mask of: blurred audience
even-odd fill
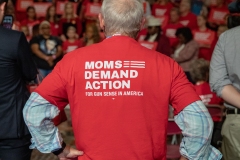
[[[31,48],[34,56],[33,56],[38,68],[40,74],[44,77],[46,77],[52,70],[58,61],[61,59],[62,55],[62,51],[61,42],[58,37],[52,36],[51,37],[50,30],[51,24],[47,21],[42,21],[39,27],[40,33],[41,34],[37,36],[32,38],[30,42]]]
[[[199,95],[201,99],[206,105],[211,104],[219,104],[219,105],[223,104],[223,100],[221,98],[217,97],[216,93],[212,92],[210,88],[209,81],[209,62],[201,58],[202,59],[197,59],[192,62],[190,66],[190,71],[191,77],[193,81],[195,84],[195,89],[196,91]]]
[[[200,48],[199,51],[199,58],[202,58],[209,61],[211,60],[212,53],[211,48],[212,48],[214,44],[213,45],[214,40],[216,37],[215,32],[209,29],[208,29],[206,24],[207,22],[207,18],[201,15],[200,14],[197,18],[197,20],[198,28],[193,30],[194,40],[198,42]]]
[[[156,1],[152,6],[152,15],[155,16],[169,16],[170,14],[170,12],[173,7],[172,3],[171,3],[167,0],[156,0]]]
[[[191,11],[191,1],[189,0],[182,0],[179,7],[180,15],[180,23],[185,26],[191,28],[189,29],[193,29],[197,28],[197,20],[196,15],[194,15]]]
[[[46,13],[46,17],[45,17],[48,22],[50,23],[51,27],[51,35],[56,36],[60,35],[59,34],[59,26],[58,22],[59,24],[59,19],[56,13],[56,7],[53,5],[48,8]]]
[[[88,24],[86,28],[86,33],[85,31],[84,35],[82,39],[82,43],[81,46],[88,46],[93,44],[96,43],[100,42],[102,40],[97,27],[95,24]]]
[[[29,32],[31,37],[32,35],[32,28],[34,25],[39,23],[39,20],[37,18],[36,12],[34,7],[33,6],[29,6],[26,10],[27,14],[27,17],[22,21],[19,23],[23,26],[24,24],[24,26],[28,26]]]
[[[80,20],[76,14],[74,12],[74,7],[72,2],[67,2],[64,7],[64,12],[59,22],[59,35],[61,35],[61,40],[64,41],[66,40],[66,36],[67,28],[70,26],[75,26],[75,27],[77,31],[76,38],[80,38],[78,37],[81,36],[82,32],[82,25]]]
[[[183,69],[189,81],[193,83],[193,81],[190,74],[190,65],[194,60],[198,59],[199,47],[198,43],[193,39],[193,36],[191,31],[190,28],[186,27],[181,28],[177,29],[176,34],[177,37],[179,41],[179,43],[172,57],[173,57],[174,60],[179,63],[179,64]]]
[[[66,36],[67,34],[67,40],[63,42],[62,46],[63,50],[64,55],[65,54],[74,50],[82,46],[83,45],[79,42],[81,41],[77,39],[75,35],[77,34],[76,32],[76,28],[73,26],[69,26],[67,30]]]
[[[178,40],[175,34],[177,29],[183,27],[184,27],[179,21],[179,9],[177,8],[172,8],[171,12],[170,13],[170,19],[169,24],[167,24],[165,28],[163,30],[164,35],[168,37],[170,41],[171,51],[171,53],[173,53],[178,43]]]

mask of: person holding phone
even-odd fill
[[[30,141],[31,136],[24,122],[22,114],[23,107],[27,100],[30,94],[26,86],[26,82],[29,81],[34,80],[37,74],[37,69],[31,58],[31,53],[29,45],[23,33],[9,29],[0,26],[0,81],[0,127],[1,125],[0,134],[0,160],[30,160],[31,154],[31,150],[29,149]],[[0,0],[0,22],[2,22],[4,15],[5,8],[7,4],[7,0]]]

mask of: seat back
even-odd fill
[[[210,105],[206,105],[207,108],[214,122],[218,122],[222,121],[222,117],[224,116],[224,111],[225,107],[221,105],[215,104],[214,105],[212,104]]]

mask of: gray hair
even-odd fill
[[[141,27],[141,23],[143,18],[144,13],[143,9],[143,5],[141,0],[104,0],[102,6],[101,11],[104,21],[105,27],[104,31],[105,31],[106,36],[110,36],[114,34],[124,34],[129,36],[135,39]]]

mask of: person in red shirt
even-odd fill
[[[191,28],[189,29],[193,29],[197,28],[197,19],[196,15],[194,15],[191,11],[191,1],[189,0],[182,0],[179,7],[180,15],[180,23],[185,26]]]
[[[81,36],[82,32],[82,25],[80,20],[74,12],[74,10],[72,2],[67,2],[64,7],[64,12],[59,22],[59,35],[61,35],[61,40],[64,41],[66,40],[66,36],[67,28],[70,26],[75,26],[77,30],[76,38],[80,38],[78,37]]]
[[[209,62],[201,58],[194,61],[193,62],[191,65],[190,73],[192,78],[195,83],[195,89],[197,93],[205,104],[207,105],[210,104],[219,104],[219,105],[223,104],[223,100],[219,97],[217,97],[216,93],[215,93],[211,91],[209,83],[208,84],[209,78]]]
[[[20,22],[21,26],[28,26],[29,30],[30,36],[32,36],[32,27],[37,24],[39,24],[39,20],[37,18],[36,12],[34,7],[33,6],[29,6],[26,10],[27,14],[27,18]]]
[[[45,20],[47,20],[51,25],[51,34],[54,36],[58,36],[59,34],[59,30],[58,32],[59,27],[59,23],[58,25],[59,20],[56,13],[56,8],[53,4],[52,6],[49,6],[47,10]]]
[[[212,92],[208,81],[209,81],[209,62],[201,58],[202,59],[195,60],[191,65],[191,72],[190,70],[191,76],[195,82],[195,89],[197,93],[205,105],[222,105],[223,103],[223,99],[219,97],[217,97],[216,93]],[[212,115],[212,118],[214,122],[213,136],[212,139],[211,144],[216,147],[219,147],[219,141],[222,141],[221,132],[223,121],[221,121],[221,117],[219,115],[217,116]]]
[[[177,8],[173,8],[170,13],[170,23],[166,25],[166,26],[163,30],[163,34],[167,37],[168,37],[170,41],[170,45],[172,50],[172,54],[178,44],[178,39],[175,34],[177,29],[183,27],[184,27],[179,21],[179,10]]]
[[[222,24],[227,24],[227,16],[229,13],[226,3],[224,0],[216,0],[216,6],[211,6],[210,9],[208,20],[209,21],[209,25],[212,29],[217,30],[218,26]]]
[[[81,46],[89,46],[93,44],[98,43],[102,40],[101,36],[99,32],[99,30],[95,24],[88,24],[86,27],[86,32],[84,34],[83,38],[81,40]]]
[[[155,16],[164,16],[164,15],[169,17],[171,9],[173,8],[173,6],[170,1],[169,3],[168,0],[156,0],[156,1],[152,6],[152,15]]]
[[[104,31],[107,38],[103,41],[99,43],[77,49],[65,55],[61,61],[32,94],[25,106],[23,111],[24,119],[33,137],[31,147],[36,148],[45,153],[53,152],[59,159],[98,160],[166,160],[166,141],[168,118],[168,108],[170,104],[174,107],[175,121],[183,131],[183,141],[181,145],[180,151],[182,155],[181,160],[192,159],[220,160],[222,156],[219,151],[210,145],[213,122],[206,108],[194,90],[193,85],[190,84],[180,66],[171,58],[142,46],[135,40],[140,29],[144,24],[144,13],[141,1],[137,0],[104,0],[99,18],[100,26]],[[51,122],[52,117],[58,114],[59,110],[63,110],[68,102],[71,110],[72,122],[75,137],[76,149],[72,148],[64,143],[57,129]]]
[[[197,17],[198,27],[197,29],[193,30],[194,41],[198,42],[200,48],[199,49],[199,56],[197,57],[210,61],[211,59],[212,53],[211,48],[215,45],[214,42],[215,36],[216,38],[215,32],[207,28],[206,24],[207,22],[207,18],[201,15]]]
[[[80,41],[81,40],[76,39],[76,28],[73,26],[69,26],[67,30],[66,36],[67,34],[67,40],[63,42],[62,46],[63,50],[64,55],[65,54],[74,50],[80,47],[82,47],[82,45]]]

